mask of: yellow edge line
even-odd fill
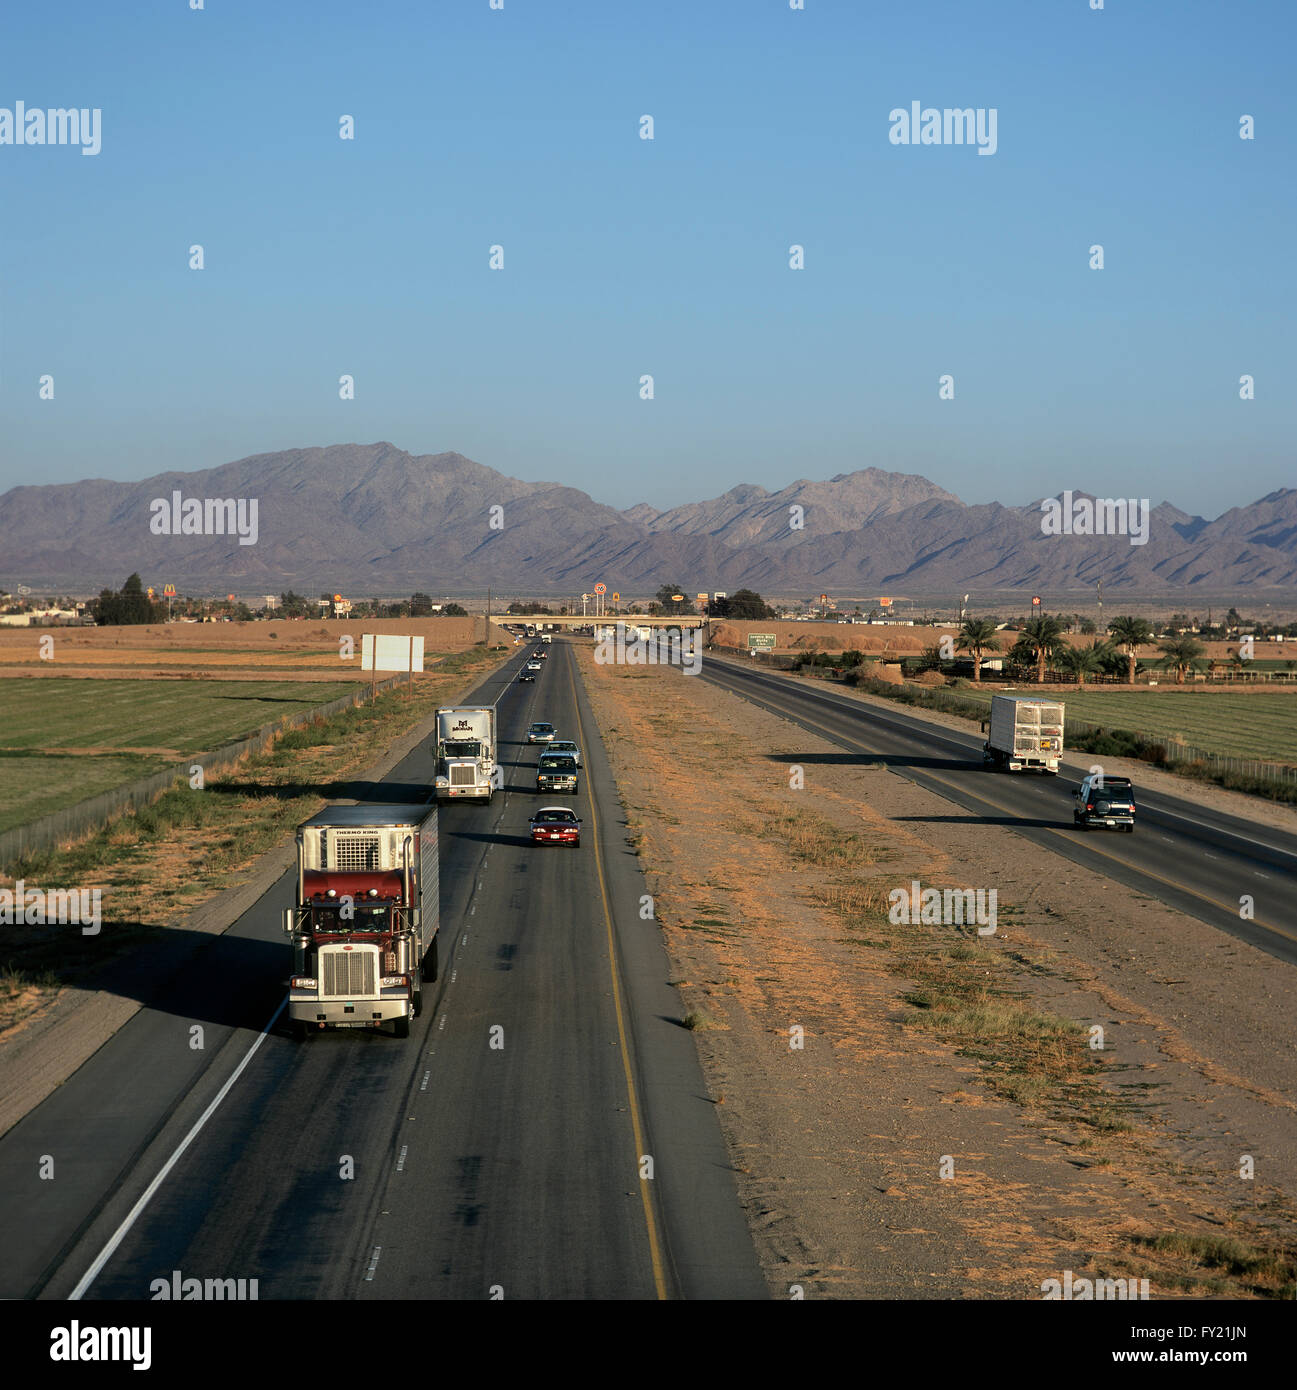
[[[1233,915],[1236,908],[1189,887],[1165,878],[1151,870],[1136,866],[1092,845],[1086,845],[1089,851],[1137,873],[1150,877],[1176,891],[1187,894],[1218,909],[1228,915]],[[1018,814],[1014,809],[951,783],[929,771],[927,776],[945,786],[1009,816]],[[1247,920],[1290,941],[1297,942],[1297,935],[1257,917]],[[1075,843],[1065,831],[1047,827],[1037,827],[1066,840],[1070,844]],[[862,748],[861,752],[866,756],[890,756],[882,752]]]
[[[593,831],[593,845],[606,927],[613,998],[619,1035],[620,1049],[628,1092],[629,1107],[636,1150],[635,1161],[637,1171],[645,1151],[639,1104],[633,1076],[617,967],[617,955],[607,887],[599,846],[598,820],[592,783],[587,774],[587,788]],[[639,1183],[649,1241],[654,1280],[658,1299],[666,1300],[667,1292],[655,1216],[653,1212],[649,1181],[641,1177]],[[576,691],[573,670],[569,665],[569,678],[572,689],[575,714],[582,745],[588,749]],[[572,653],[573,663],[578,658]]]

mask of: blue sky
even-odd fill
[[[922,473],[970,502],[1022,503],[1067,488],[1168,500],[1207,517],[1297,481],[1294,453],[1295,4],[1198,0],[1018,0],[811,0],[797,13],[783,0],[511,0],[341,3],[65,3],[9,10],[0,55],[0,107],[101,107],[103,150],[0,146],[0,486],[202,468],[280,448],[385,439],[417,454],[452,449],[516,477],[564,481],[616,506],[694,501],[748,481],[771,487],[870,466]],[[890,144],[890,110],[925,105],[997,109],[998,149]],[[338,399],[341,374],[355,376],[356,400]],[[787,268],[791,244],[805,246],[806,269]],[[1242,374],[1255,376],[1256,400],[1238,400]],[[1256,140],[1237,138],[1242,114],[1256,118]],[[355,141],[337,138],[342,114],[356,118]],[[204,246],[206,269],[187,268],[192,243]],[[943,373],[954,376],[955,400],[937,398]],[[1091,244],[1104,245],[1105,269],[1088,268]],[[493,243],[504,246],[504,270],[487,267]],[[54,376],[54,400],[37,399],[44,373]],[[655,400],[638,397],[643,373],[654,376]]]

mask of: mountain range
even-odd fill
[[[0,585],[96,591],[137,571],[150,583],[174,582],[182,592],[235,591],[241,594],[342,589],[358,594],[465,593],[487,588],[533,595],[579,593],[597,582],[640,594],[677,581],[688,590],[754,588],[769,595],[894,593],[920,596],[965,590],[1091,590],[1099,578],[1108,590],[1138,593],[1297,589],[1297,489],[1281,489],[1210,521],[1163,502],[1150,511],[1146,544],[1132,545],[1128,536],[1044,535],[1040,506],[968,505],[923,477],[868,468],[819,481],[800,479],[775,492],[745,483],[716,498],[660,511],[644,503],[619,511],[561,483],[523,482],[454,453],[414,456],[384,441],[260,454],[204,471],[163,473],[139,482],[92,480],[69,484],[19,486],[0,496]],[[237,535],[157,535],[149,527],[154,501],[181,499],[257,499],[256,544],[241,544]]]

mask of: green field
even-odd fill
[[[356,682],[234,681],[139,681],[112,679],[10,679],[0,685],[0,832],[164,768],[188,756],[232,742],[281,717],[318,706],[357,689]]]
[[[1297,765],[1297,691],[1186,691],[1164,690],[1107,692],[1089,689],[1048,694],[1065,702],[1066,718],[1085,721],[1108,730],[1117,729],[1159,737],[1177,737],[1194,747],[1224,755]],[[957,693],[989,704],[993,692],[967,687]],[[1031,694],[1029,686],[1014,693]]]

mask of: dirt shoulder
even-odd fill
[[[1022,841],[886,770],[840,759],[840,749],[715,687],[662,668],[596,665],[587,650],[580,664],[644,866],[771,1292],[840,1297],[1038,1297],[1049,1278],[1148,1278],[1151,1296],[1285,1296],[1297,1292],[1297,1175],[1294,1171],[1297,984],[1271,957],[1050,854],[1024,855]],[[892,889],[920,885],[995,890],[999,907],[993,935],[953,925],[895,922]]]

